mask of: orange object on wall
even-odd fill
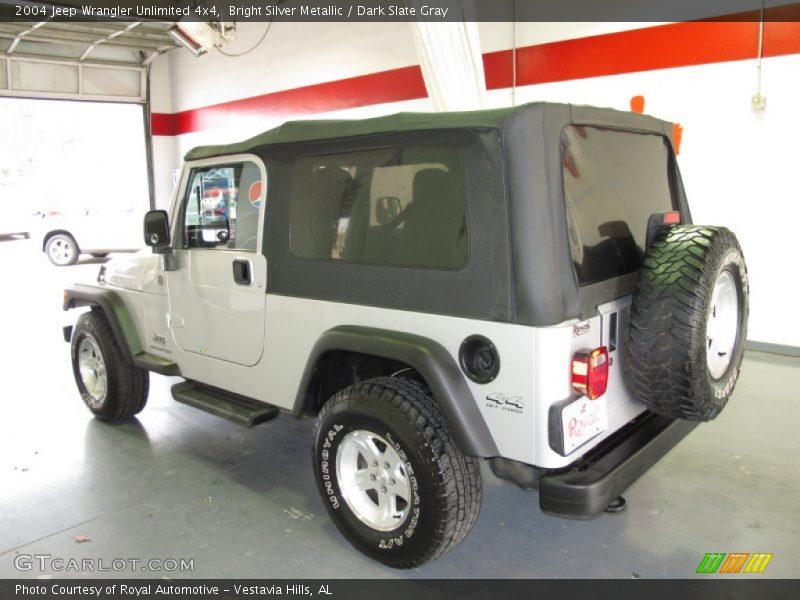
[[[673,124],[673,129],[672,134],[674,151],[676,155],[680,153],[680,147],[682,139],[683,127],[678,123]]]

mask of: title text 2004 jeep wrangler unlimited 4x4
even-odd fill
[[[516,108],[452,114],[406,114],[360,121],[292,122],[242,143],[191,150],[170,211],[148,212],[143,230],[154,253],[107,263],[95,285],[76,285],[65,291],[65,309],[90,305],[73,330],[66,328],[77,385],[86,404],[99,419],[116,422],[138,413],[146,403],[149,370],[186,379],[172,388],[175,399],[250,427],[273,418],[281,411],[316,417],[313,464],[321,496],[338,528],[359,550],[393,567],[413,567],[444,554],[469,533],[481,505],[480,459],[490,459],[494,474],[538,491],[543,512],[580,519],[597,515],[701,421],[716,418],[731,394],[740,369],[748,309],[747,275],[738,242],[728,229],[693,225],[670,141],[671,125],[647,116],[570,105],[532,104]]]

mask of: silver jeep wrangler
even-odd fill
[[[748,308],[747,272],[737,240],[728,229],[693,225],[671,142],[672,125],[651,117],[588,107],[537,103],[514,108],[447,114],[404,114],[359,121],[291,122],[241,143],[190,150],[170,211],[150,211],[144,221],[145,241],[153,250],[102,266],[97,283],[65,289],[64,308],[90,306],[66,332],[79,394],[97,418],[115,423],[145,408],[150,371],[185,379],[171,389],[174,399],[251,428],[283,413],[316,419],[312,463],[322,499],[339,530],[362,552],[392,567],[411,568],[443,555],[469,534],[481,506],[481,459],[487,459],[494,474],[537,492],[542,511],[563,517],[588,518],[600,514],[699,422],[717,417],[733,391],[742,359]]]

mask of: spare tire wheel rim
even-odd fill
[[[714,284],[706,327],[706,352],[707,366],[710,376],[715,380],[721,379],[729,367],[738,337],[740,316],[739,301],[739,295],[733,274],[728,270],[723,270],[718,276]]]
[[[355,430],[345,436],[337,449],[336,464],[337,479],[341,493],[350,511],[363,523],[374,530],[384,532],[391,531],[401,526],[407,518],[411,504],[411,487],[404,462],[396,450],[380,436],[367,430]]]
[[[88,396],[87,402],[92,408],[99,409],[105,399],[107,388],[107,375],[104,360],[98,345],[93,337],[87,336],[81,340],[78,349],[78,364],[81,380]]]

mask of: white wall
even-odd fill
[[[684,131],[679,160],[695,222],[730,226],[740,238],[748,264],[751,281],[750,340],[800,347],[800,327],[784,315],[792,315],[800,289],[793,272],[795,224],[800,222],[800,187],[794,177],[800,163],[797,141],[800,137],[800,55],[764,59],[764,92],[768,99],[764,115],[752,113],[749,102],[755,90],[755,61],[742,61],[553,83],[517,88],[516,102],[543,100],[590,104],[627,110],[631,96],[644,95],[648,114],[682,123]],[[158,59],[153,67],[161,72],[153,87],[170,86],[169,103],[161,96],[160,106],[170,105],[174,112],[267,93],[418,64],[409,26],[404,23],[275,23],[264,44],[245,57],[230,58],[215,54],[197,59],[183,50]],[[207,130],[175,138],[156,138],[154,150],[161,174],[158,178],[158,204],[163,205],[171,187],[171,169],[179,165],[179,156],[194,145],[241,140],[280,123],[268,118],[254,118],[224,129]],[[653,24],[545,24],[521,23],[517,25],[518,45],[529,45]],[[317,117],[358,118],[407,110],[432,110],[429,99],[338,111]],[[511,48],[512,25],[508,23],[483,23],[480,27],[483,52]],[[225,48],[233,52],[248,48],[261,34],[265,24],[241,24],[239,41]],[[489,91],[489,103],[499,106],[511,104],[511,90]],[[164,173],[169,169],[169,186]]]
[[[159,136],[152,137],[152,153],[155,196],[155,208],[168,209],[173,187],[173,177],[172,172],[180,167],[180,156],[177,149],[178,138],[171,136]],[[171,85],[171,63],[168,57],[164,56],[153,62],[150,68],[150,94],[151,112],[169,114],[173,112]]]
[[[297,23],[275,22],[264,41],[249,54],[239,57],[227,57],[216,51],[197,59],[185,50],[168,55],[172,65],[172,92],[175,111],[179,111],[327,81],[342,79],[410,65],[418,64],[415,47],[407,23]],[[266,23],[240,23],[236,41],[225,46],[224,50],[229,53],[239,53],[252,47],[263,34]]]

